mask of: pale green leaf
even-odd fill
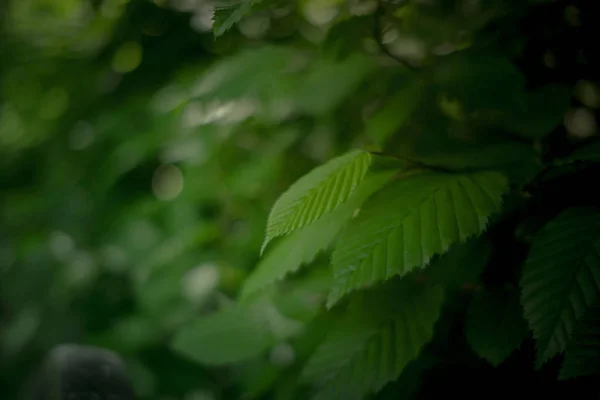
[[[306,113],[314,115],[321,115],[331,111],[349,96],[372,69],[373,65],[371,58],[359,53],[354,53],[342,60],[320,59],[314,62],[309,69],[299,76],[299,84],[294,94],[294,101],[300,110]]]
[[[325,214],[329,213],[349,198],[365,176],[372,161],[372,155],[366,151],[356,150],[336,158],[314,169],[294,183],[290,188],[279,197],[272,209],[268,219],[265,239],[261,252],[265,249],[268,243],[273,239],[304,227],[315,221]]]
[[[334,286],[328,300],[329,308],[345,294],[396,275],[403,275],[416,268],[426,266],[435,254],[442,255],[455,243],[463,242],[470,237],[482,233],[486,228],[490,216],[501,209],[502,196],[508,188],[508,182],[502,174],[494,172],[479,172],[467,174],[428,173],[397,181],[375,195],[365,204],[357,218],[352,221],[342,234],[331,257],[334,270]]]
[[[567,348],[565,358],[559,376],[560,379],[568,379],[588,375],[600,374],[600,302],[597,302],[589,307],[579,323]]]
[[[524,315],[533,332],[537,347],[537,360],[538,366],[567,348],[570,339],[578,323],[591,305],[600,301],[600,213],[593,209],[583,208],[574,208],[564,211],[542,228],[536,236],[527,259],[523,267],[521,282],[522,293],[521,300],[524,310]]]
[[[467,340],[472,349],[480,356],[496,366],[503,362],[514,350],[518,348],[527,335],[527,324],[522,315],[522,311],[519,301],[519,296],[517,290],[493,290],[479,292],[473,298],[467,311],[465,326],[465,332]]]
[[[225,309],[209,315],[200,317],[178,331],[171,343],[171,347],[177,352],[200,363],[212,365],[219,365],[240,362],[258,355],[279,341],[299,332],[302,326],[299,322],[286,318],[279,313],[275,306],[262,297],[257,301],[250,304],[242,305],[235,304]]]
[[[431,340],[436,322],[439,316],[444,297],[441,287],[420,287],[388,283],[367,296],[358,297],[356,304],[351,304],[346,316],[336,325],[310,360],[304,371],[305,379],[315,382],[319,389],[315,399],[362,399],[366,394],[380,390],[385,384],[397,378],[409,362],[417,358],[422,347]]]

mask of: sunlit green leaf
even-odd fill
[[[280,240],[275,246],[264,258],[245,282],[241,295],[243,298],[267,285],[283,278],[288,274],[293,272],[303,265],[310,263],[319,252],[328,248],[341,230],[353,216],[356,210],[370,195],[378,190],[397,172],[393,169],[388,171],[369,173],[351,196],[349,200],[329,214],[325,215],[313,223],[290,235]]]
[[[481,172],[469,174],[426,173],[395,182],[369,200],[356,218],[343,233],[339,240],[332,257],[334,272],[334,286],[328,301],[328,306],[332,306],[346,293],[398,275],[403,275],[416,268],[426,266],[435,254],[443,254],[455,243],[463,242],[472,236],[478,235],[485,230],[490,216],[501,209],[502,197],[508,187],[508,182],[502,174],[494,172]]]
[[[282,194],[273,207],[268,219],[265,240],[262,248],[263,252],[268,243],[273,239],[304,227],[315,221],[325,214],[329,213],[348,199],[358,186],[367,172],[372,161],[372,155],[364,151],[356,150],[336,158],[316,168],[301,178]]]

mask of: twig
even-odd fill
[[[383,42],[383,31],[381,23],[382,18],[385,16],[385,10],[382,4],[381,0],[378,0],[378,5],[374,15],[373,35],[378,46],[382,53],[393,59],[406,68],[414,72],[416,72],[418,69],[411,65],[405,60],[394,55],[387,47]]]

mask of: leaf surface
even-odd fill
[[[524,310],[524,315],[533,332],[537,347],[537,362],[538,366],[554,356],[566,350],[573,332],[591,305],[600,301],[600,213],[590,208],[572,208],[564,211],[542,228],[536,236],[527,259],[524,265],[521,280],[522,295],[521,300]]]
[[[294,183],[290,188],[279,197],[271,211],[268,220],[265,239],[261,252],[263,252],[269,242],[276,237],[284,235],[308,225],[315,221],[325,214],[329,213],[349,198],[363,179],[368,170],[373,158],[370,153],[360,150],[355,150],[333,159],[326,163],[314,169]]]
[[[361,297],[348,308],[348,313],[331,332],[310,360],[304,371],[304,378],[317,383],[319,390],[314,399],[362,399],[367,393],[379,391],[385,384],[397,378],[409,362],[417,358],[422,347],[431,340],[435,323],[439,316],[444,297],[441,286],[419,287],[393,283],[385,285],[378,290]]]
[[[442,255],[455,243],[463,242],[472,236],[480,234],[486,229],[489,217],[501,208],[502,196],[508,188],[508,182],[502,174],[494,172],[478,172],[466,174],[427,173],[395,182],[371,198],[343,233],[337,244],[332,257],[334,273],[334,286],[328,300],[328,307],[332,306],[346,293],[398,275],[403,275],[418,267],[425,267],[435,254]]]
[[[337,236],[340,231],[350,220],[358,207],[372,194],[378,190],[390,180],[397,170],[388,170],[375,172],[368,175],[348,201],[329,214],[325,215],[314,223],[281,239],[275,246],[264,258],[246,281],[242,290],[241,296],[242,300],[267,285],[282,279],[287,275],[296,271],[303,265],[312,262],[318,253],[328,248]]]

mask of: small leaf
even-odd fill
[[[569,379],[581,376],[600,374],[600,302],[597,302],[589,307],[574,332],[571,341],[568,346],[563,364],[559,374],[559,379]]]
[[[489,217],[501,208],[503,194],[508,188],[508,182],[502,174],[494,172],[480,172],[468,174],[427,173],[395,182],[371,198],[365,205],[356,219],[352,221],[342,234],[333,253],[334,286],[328,300],[328,307],[332,306],[346,293],[398,275],[403,275],[418,267],[425,267],[434,255],[445,253],[454,243],[463,242],[470,237],[481,233],[486,229]]]
[[[349,221],[358,207],[373,193],[378,190],[390,180],[397,170],[389,170],[368,173],[364,180],[346,203],[339,207],[330,214],[324,216],[310,225],[282,239],[264,258],[246,281],[241,293],[241,298],[244,299],[261,288],[283,278],[288,274],[296,271],[303,265],[312,262],[316,255],[329,247],[340,231]]]
[[[220,365],[239,362],[257,356],[280,340],[297,333],[302,326],[299,322],[283,317],[272,304],[265,299],[262,298],[252,304],[240,305],[235,305],[207,316],[200,317],[177,332],[171,344],[173,350],[200,363],[212,365]]]
[[[465,331],[467,340],[473,350],[480,356],[496,366],[503,362],[522,342],[526,338],[528,330],[526,322],[523,318],[517,290],[495,290],[476,294],[472,300],[467,311]]]
[[[261,250],[261,254],[270,241],[276,237],[284,235],[308,225],[333,210],[348,199],[363,179],[372,161],[372,155],[364,151],[356,150],[331,160],[325,164],[314,169],[294,183],[288,190],[279,197],[272,209],[268,219],[265,240]]]
[[[417,358],[422,347],[431,340],[435,323],[439,316],[444,297],[441,287],[420,287],[395,282],[389,283],[366,295],[357,297],[356,301],[350,304],[346,314],[332,330],[310,360],[304,371],[305,379],[316,382],[320,390],[314,399],[363,399],[366,394],[380,390],[385,384],[397,378],[409,362]]]
[[[537,347],[537,362],[538,366],[559,353],[565,351],[575,328],[591,305],[600,301],[600,213],[590,208],[573,208],[565,211],[542,228],[536,236],[527,259],[524,265],[521,280],[522,295],[521,300],[524,310],[524,315],[533,332]]]

